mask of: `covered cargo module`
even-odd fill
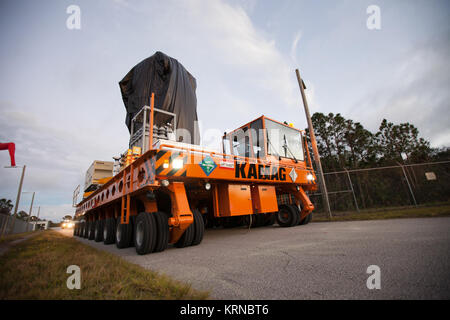
[[[155,107],[168,112],[176,114],[176,140],[181,142],[199,145],[200,141],[197,112],[196,83],[196,79],[175,59],[170,57],[163,53],[158,51],[153,55],[134,66],[119,83],[123,101],[127,112],[126,119],[126,125],[131,133],[131,122],[134,116],[145,106],[149,106],[152,93],[155,93]],[[167,121],[167,117],[161,113],[155,115],[154,122],[156,126],[164,126]]]

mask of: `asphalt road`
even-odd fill
[[[137,255],[134,248],[118,249],[113,245],[105,245],[84,239],[79,241],[118,255],[133,263],[167,274],[177,279],[191,283],[194,288],[210,290],[212,298],[221,299],[450,299],[450,218],[423,218],[419,219],[404,219],[323,223],[314,223],[293,228],[267,227],[248,230],[243,228],[208,230],[202,243],[198,246],[181,249],[170,247],[164,252],[142,256]],[[368,290],[366,283],[369,276],[366,269],[372,264],[380,267],[381,289]]]

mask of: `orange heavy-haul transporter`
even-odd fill
[[[291,227],[308,223],[311,219],[313,206],[305,192],[317,190],[316,179],[312,166],[304,132],[263,116],[229,133],[224,133],[222,154],[193,145],[154,137],[153,122],[155,112],[167,113],[155,108],[153,96],[150,107],[144,107],[140,115],[144,114],[142,137],[139,142],[142,147],[142,155],[126,166],[102,186],[80,202],[76,209],[77,224],[74,230],[74,235],[109,244],[115,243],[119,249],[134,245],[138,254],[162,251],[170,244],[181,247],[199,244],[203,238],[205,227],[246,225],[253,226],[272,225],[276,221],[282,227]]]

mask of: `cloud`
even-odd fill
[[[129,8],[130,6],[130,4],[128,0],[113,0],[113,3],[119,7],[125,7]]]
[[[45,208],[51,205],[53,212],[58,213],[70,214],[73,208],[69,209],[64,204],[72,201],[72,192],[78,184],[83,183],[84,173],[88,166],[93,161],[92,157],[99,153],[98,146],[93,145],[91,140],[64,130],[57,126],[50,126],[35,115],[17,111],[3,111],[11,109],[0,103],[0,141],[10,141],[16,143],[16,165],[26,165],[23,190],[36,191],[35,203],[42,206],[41,213],[43,218],[47,216]],[[21,170],[0,168],[1,183],[0,192],[1,197],[6,197],[15,201]],[[0,163],[5,164],[9,162],[9,156],[8,152],[1,152],[0,157]],[[26,197],[21,200],[19,210],[29,211]]]
[[[256,92],[263,91],[270,93],[289,107],[295,106],[295,78],[287,56],[281,53],[274,40],[268,36],[261,30],[255,27],[246,11],[239,5],[232,5],[219,0],[205,1],[192,0],[181,2],[167,2],[152,26],[156,32],[172,35],[177,39],[176,48],[172,37],[168,37],[166,45],[170,52],[184,47],[188,50],[182,54],[185,63],[192,66],[196,70],[207,70],[209,73],[202,73],[199,82],[199,95],[202,94],[202,81],[216,81],[233,78],[238,79],[241,88],[245,86]],[[244,93],[242,89],[234,91],[234,95],[241,95],[245,93],[247,101],[256,95],[247,90]],[[177,23],[171,24],[163,23],[170,17],[177,17]],[[229,87],[233,88],[238,83],[228,83]]]
[[[432,147],[450,146],[450,115],[449,111],[450,91],[450,66],[448,59],[450,52],[450,45],[441,39],[424,43],[405,53],[402,58],[392,63],[390,77],[383,79],[382,83],[361,99],[353,108],[351,114],[359,119],[372,130],[377,130],[380,123],[383,118],[396,123],[409,122],[418,127],[421,136],[432,142]]]
[[[123,0],[116,0],[111,8],[110,16],[104,12],[96,17],[95,23],[89,20],[83,29],[86,35],[78,39],[77,46],[72,47],[61,39],[46,42],[45,47],[58,46],[58,51],[45,51],[47,55],[25,55],[21,58],[28,63],[36,60],[45,62],[45,73],[35,66],[32,75],[40,77],[40,82],[34,81],[25,67],[22,71],[18,62],[14,78],[6,78],[14,91],[14,83],[20,79],[22,90],[27,90],[27,95],[3,93],[0,103],[0,139],[16,142],[16,162],[27,166],[23,189],[37,192],[36,203],[42,207],[41,214],[64,215],[72,209],[66,204],[71,202],[73,189],[84,181],[84,174],[93,160],[107,160],[121,152],[128,139],[124,124],[125,113],[118,92],[117,82],[133,65],[157,50],[161,50],[179,59],[198,79],[198,107],[205,134],[205,145],[220,147],[218,132],[237,127],[264,113],[277,118],[277,113],[296,106],[298,98],[294,73],[289,64],[289,57],[280,52],[274,40],[255,27],[247,12],[255,8],[256,2],[248,1],[242,6],[217,0],[205,1],[130,2]],[[0,168],[2,179],[0,194],[14,200],[20,171]],[[97,9],[84,3],[82,11],[94,15]],[[107,33],[97,27],[103,23],[116,30]],[[0,163],[9,162],[7,153],[0,153]],[[69,41],[79,34],[71,33],[64,35]],[[40,43],[24,42],[24,46],[34,47]],[[52,98],[43,93],[49,91],[49,84],[52,88]],[[28,210],[25,199],[19,209]],[[37,34],[44,36],[41,29]]]
[[[291,45],[290,56],[293,61],[296,64],[294,65],[299,65],[298,61],[297,60],[297,48],[299,41],[300,40],[302,36],[302,32],[300,31],[298,31],[295,35]]]
[[[62,204],[60,205],[45,205],[41,206],[40,211],[40,218],[53,221],[54,222],[60,222],[64,216],[69,215],[74,216],[74,209],[71,204]],[[37,215],[38,210],[35,206],[33,209],[33,215]]]

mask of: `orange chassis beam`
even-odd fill
[[[293,195],[297,204],[302,203],[302,218],[309,214],[314,208],[305,192],[317,190],[314,172],[309,163],[284,159],[279,160],[275,157],[268,159],[247,158],[206,151],[196,146],[185,146],[167,141],[160,145],[155,149],[149,150],[77,205],[76,216],[88,216],[94,212],[104,211],[112,205],[120,203],[121,210],[114,210],[114,215],[119,218],[121,223],[129,223],[129,217],[138,214],[131,202],[131,198],[141,199],[147,212],[153,212],[157,211],[156,201],[146,199],[146,193],[160,189],[169,194],[172,201],[172,216],[169,220],[169,226],[171,230],[170,243],[176,242],[186,229],[193,221],[193,216],[186,196],[185,185],[202,183],[221,184],[245,184],[250,185],[259,184],[276,186]],[[168,180],[169,184],[166,188],[160,183],[164,180]],[[313,176],[313,180],[306,179],[309,174]]]

